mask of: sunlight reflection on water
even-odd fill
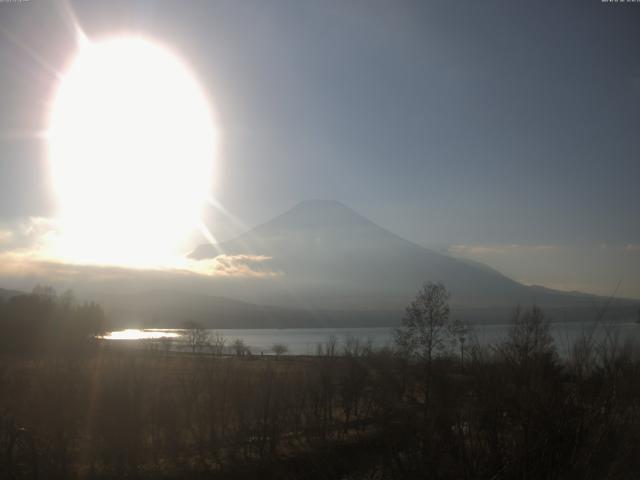
[[[157,330],[151,329],[147,330],[135,329],[126,329],[119,331],[114,331],[102,337],[103,339],[110,340],[142,340],[149,339],[172,338],[180,337],[179,333],[163,330]]]
[[[375,349],[393,345],[393,329],[388,327],[371,327],[369,328],[309,328],[287,329],[229,329],[207,330],[212,339],[218,334],[224,341],[224,354],[234,354],[233,343],[240,338],[253,354],[271,354],[273,345],[277,343],[287,345],[289,355],[315,355],[318,345],[325,346],[331,336],[335,337],[337,351],[342,352],[349,339],[358,339],[364,345],[370,343]],[[604,338],[617,339],[621,345],[627,342],[637,342],[640,346],[640,326],[634,322],[622,322],[609,325],[598,325],[593,322],[556,322],[551,324],[551,333],[560,356],[568,356],[574,342],[586,335],[591,336],[596,343]],[[128,329],[111,332],[101,338],[108,340],[158,340],[164,338],[174,339],[171,349],[176,351],[189,350],[186,340],[184,329]],[[505,324],[477,324],[468,332],[469,344],[476,343],[483,346],[494,345],[507,339],[510,326]]]

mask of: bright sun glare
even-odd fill
[[[184,252],[185,242],[199,223],[201,210],[210,192],[215,146],[215,132],[206,97],[188,69],[172,53],[141,38],[118,38],[95,43],[85,42],[67,73],[63,76],[54,100],[49,129],[49,144],[54,188],[59,202],[61,235],[55,249],[57,255],[65,259],[80,262],[134,266],[165,266]]]

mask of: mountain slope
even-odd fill
[[[287,212],[257,227],[233,240],[216,245],[201,245],[191,253],[193,259],[206,259],[215,257],[222,252],[226,255],[262,255],[271,257],[268,268],[283,273],[280,282],[291,296],[311,308],[350,309],[384,309],[397,310],[405,306],[425,281],[443,282],[452,294],[452,305],[463,308],[511,307],[519,303],[526,304],[535,302],[543,306],[590,306],[594,301],[592,296],[570,294],[524,286],[485,266],[450,257],[410,242],[377,225],[339,202],[314,200],[300,203]],[[270,304],[287,305],[291,300],[272,291],[265,283],[261,300]],[[232,290],[226,290],[225,294],[238,297]]]

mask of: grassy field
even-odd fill
[[[84,353],[19,356],[15,354],[0,356],[0,403],[3,478],[52,478],[437,478],[626,478],[640,470],[640,357],[635,350],[619,345],[575,345],[573,358],[561,362],[551,346],[517,344],[512,342],[490,347],[469,346],[464,365],[459,357],[439,356],[430,362],[411,361],[396,352],[363,349],[354,354],[313,357],[227,357],[166,353],[103,344]]]

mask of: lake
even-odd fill
[[[235,339],[242,339],[254,354],[270,354],[272,346],[276,343],[286,345],[289,354],[298,355],[312,355],[316,353],[318,345],[325,345],[331,336],[335,336],[338,353],[342,351],[348,339],[357,339],[361,342],[369,343],[378,348],[393,344],[393,328],[311,328],[289,329],[226,329],[208,330],[212,334],[220,334],[225,338],[228,348]],[[594,332],[595,338],[603,338],[606,330],[603,325],[598,325],[593,322],[584,323],[572,322],[558,322],[552,324],[552,332],[558,352],[561,356],[566,355],[570,346],[585,333]],[[102,338],[111,341],[142,341],[153,342],[163,338],[171,338],[175,349],[184,349],[183,338],[185,331],[181,329],[129,329],[112,332]],[[472,342],[474,338],[482,345],[493,344],[502,340],[507,336],[509,324],[483,324],[474,326],[469,334]],[[640,325],[633,322],[611,324],[607,327],[608,331],[622,342],[627,341],[640,342]]]

